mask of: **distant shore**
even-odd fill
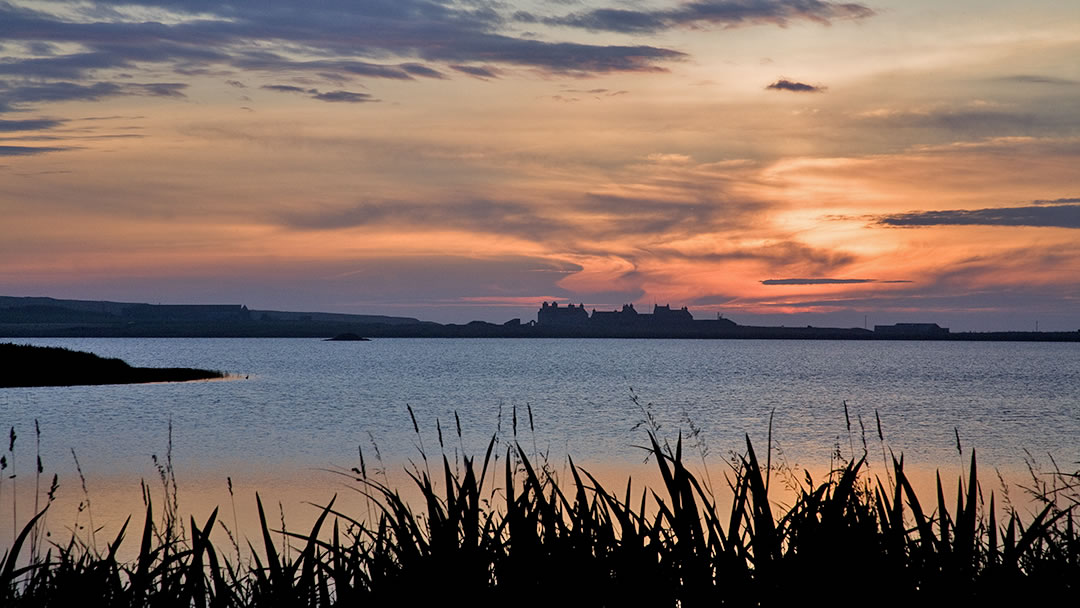
[[[478,321],[462,325],[421,322],[399,325],[297,320],[265,321],[244,321],[201,322],[83,323],[0,323],[0,338],[121,338],[328,338],[344,333],[351,333],[371,338],[511,338],[524,339],[577,338],[602,339],[659,339],[850,340],[993,341],[1080,342],[1080,331],[1062,332],[999,331],[995,332],[956,332],[941,336],[885,335],[861,328],[795,327],[773,327],[741,326],[721,328],[694,325],[686,327],[658,328],[594,328],[552,327],[522,324],[502,325]]]
[[[689,311],[657,306],[652,314],[635,312],[630,304],[623,311],[586,313],[581,306],[542,306],[536,322],[516,319],[500,324],[478,321],[462,324],[443,324],[412,318],[334,313],[251,310],[241,305],[164,305],[0,296],[0,337],[29,338],[135,337],[232,338],[329,338],[346,334],[375,338],[589,338],[612,339],[756,339],[795,340],[920,340],[1080,342],[1080,331],[1028,331],[952,332],[933,323],[906,323],[868,328],[745,326],[726,319],[694,319]]]
[[[219,371],[185,368],[156,368],[134,367],[119,359],[101,357],[95,354],[56,347],[46,347],[0,343],[0,388],[93,385],[194,381],[225,378],[225,374]]]

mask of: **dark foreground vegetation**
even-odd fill
[[[218,371],[184,368],[151,368],[133,367],[120,359],[104,358],[94,354],[55,347],[45,347],[0,343],[0,387],[25,387],[124,384],[158,382],[175,382],[225,378],[224,374]]]
[[[156,515],[146,490],[146,517],[97,549],[80,538],[45,548],[38,525],[46,510],[28,522],[0,566],[0,606],[78,606],[88,601],[105,606],[388,606],[438,602],[445,605],[705,606],[779,606],[854,603],[882,605],[1003,605],[1075,597],[1080,585],[1080,539],[1075,528],[1078,475],[1058,472],[1029,488],[1039,509],[1025,514],[981,487],[972,452],[969,472],[957,482],[956,503],[948,502],[939,476],[936,497],[916,497],[900,459],[891,458],[885,480],[867,474],[866,456],[841,464],[823,481],[783,476],[795,499],[785,508],[770,500],[770,487],[780,483],[778,469],[758,460],[748,438],[745,453],[733,457],[727,477],[730,506],[721,509],[708,483],[686,469],[681,438],[673,449],[650,434],[649,452],[659,470],[664,488],[609,490],[571,462],[570,479],[557,480],[542,460],[493,439],[481,462],[424,461],[410,473],[423,496],[416,511],[395,490],[369,474],[363,462],[348,474],[376,505],[367,518],[336,511],[332,501],[307,533],[289,533],[268,522],[260,500],[261,537],[247,543],[248,558],[241,557],[239,538],[224,546],[210,541],[210,532],[221,525],[216,511],[205,521],[181,521],[171,500]],[[137,556],[127,563],[116,558],[122,544],[139,543]],[[27,541],[39,540],[28,562],[15,560]]]

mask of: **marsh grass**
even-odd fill
[[[269,522],[260,496],[256,494],[260,530],[243,557],[233,532],[226,552],[209,540],[219,522],[217,509],[204,521],[183,521],[176,509],[176,487],[169,453],[158,467],[165,496],[157,513],[149,489],[144,486],[145,511],[141,528],[129,527],[130,518],[104,547],[78,534],[19,565],[20,551],[48,510],[48,505],[25,524],[0,563],[0,606],[74,605],[92,597],[110,606],[324,606],[432,602],[479,605],[500,602],[519,604],[694,606],[698,605],[771,606],[819,601],[872,601],[882,605],[1028,602],[1032,597],[1069,597],[1080,583],[1080,541],[1074,523],[1080,478],[1055,467],[1048,478],[1033,472],[1028,490],[1040,506],[1027,516],[983,493],[973,450],[956,487],[956,503],[949,502],[940,474],[931,500],[917,496],[904,470],[903,459],[884,455],[886,479],[868,474],[866,442],[861,457],[841,458],[822,482],[771,465],[771,445],[764,466],[747,436],[744,451],[733,455],[725,475],[731,506],[721,509],[712,488],[688,469],[682,436],[666,444],[645,415],[647,451],[661,478],[660,487],[609,489],[568,457],[567,475],[557,476],[535,444],[530,455],[517,439],[517,408],[512,415],[514,440],[491,439],[480,460],[464,454],[459,419],[455,418],[460,450],[450,457],[437,421],[442,458],[428,456],[413,417],[421,459],[407,471],[421,498],[415,505],[405,500],[384,474],[370,473],[361,450],[359,468],[337,472],[370,500],[370,510],[359,517],[340,511],[331,499],[310,529],[301,534]],[[794,497],[790,506],[781,506],[770,497],[770,476],[781,469]],[[137,538],[139,550],[132,562],[117,559],[119,547],[131,537]]]

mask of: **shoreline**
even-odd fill
[[[169,367],[134,367],[119,359],[102,357],[96,354],[59,347],[50,347],[8,343],[0,343],[0,388],[23,388],[161,383],[168,382],[183,382],[227,379],[227,375],[219,371],[191,368]]]
[[[698,328],[693,326],[665,328],[581,328],[519,325],[508,326],[479,322],[462,325],[442,325],[424,322],[413,325],[353,324],[315,322],[253,322],[227,323],[155,323],[122,325],[108,324],[18,324],[0,323],[0,339],[23,338],[329,338],[346,332],[374,338],[614,339],[745,340],[948,341],[978,342],[1080,342],[1080,331],[1035,332],[1031,331],[960,332],[938,336],[884,335],[860,328],[776,327],[739,326],[732,328]]]

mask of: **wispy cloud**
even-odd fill
[[[53,152],[61,151],[67,149],[62,147],[47,147],[25,146],[12,146],[0,145],[0,156],[30,156]]]
[[[765,24],[784,26],[793,21],[809,21],[827,24],[842,20],[865,19],[876,13],[867,6],[856,3],[841,3],[815,0],[698,0],[684,3],[673,9],[643,9],[603,8],[551,17],[546,17],[523,11],[516,13],[513,17],[520,22],[624,33],[651,33],[670,29],[711,26],[725,28]]]
[[[994,80],[1000,82],[1007,82],[1021,84],[1052,85],[1055,86],[1075,86],[1080,85],[1080,81],[1070,79],[1051,76],[1035,74],[1018,74],[995,78]]]
[[[910,128],[939,129],[956,132],[972,133],[984,135],[997,135],[1026,132],[1040,126],[1040,122],[1047,122],[1050,117],[1027,112],[990,107],[967,106],[969,107],[943,107],[903,111],[879,111],[862,114],[861,119],[864,123],[896,128]],[[1061,125],[1060,121],[1053,120],[1051,124]]]
[[[185,97],[184,91],[188,85],[184,83],[133,83],[95,82],[88,84],[64,81],[46,82],[20,82],[0,81],[0,111],[22,109],[28,104],[45,102],[82,101],[94,101],[117,96],[147,96],[181,98]]]
[[[113,84],[118,70],[136,73],[146,70],[184,75],[218,73],[228,74],[230,69],[271,74],[302,73],[402,80],[447,78],[439,65],[470,75],[493,79],[504,66],[524,67],[548,73],[585,76],[616,72],[663,71],[666,63],[686,58],[680,51],[644,45],[613,45],[539,39],[521,36],[504,27],[506,19],[490,4],[441,0],[398,0],[394,2],[361,2],[279,3],[237,6],[218,2],[157,0],[140,3],[140,10],[153,10],[160,21],[147,20],[144,13],[131,13],[130,3],[98,0],[49,11],[49,6],[0,3],[0,42],[18,42],[25,52],[0,59],[0,76],[31,80],[38,85],[63,81],[85,87]],[[18,97],[13,88],[28,86],[28,82],[0,84],[0,99]],[[130,88],[109,90],[108,95],[134,94]],[[44,102],[56,99],[40,96],[33,101]]]
[[[285,214],[280,219],[287,225],[298,228],[331,230],[359,226],[406,226],[416,230],[454,229],[496,234],[511,234],[530,240],[545,241],[556,239],[569,241],[620,238],[638,235],[690,235],[740,223],[763,207],[757,202],[722,204],[696,203],[594,194],[585,194],[571,208],[518,201],[479,199],[452,200],[437,202],[390,201],[366,202],[343,208],[311,208]]]
[[[322,92],[318,92],[312,96],[315,99],[327,102],[350,103],[360,103],[375,102],[379,101],[367,93],[353,92],[341,90],[336,91]]]
[[[493,69],[481,66],[457,65],[450,65],[451,69],[455,70],[462,73],[481,78],[497,78],[498,76],[497,72]]]
[[[297,93],[314,94],[318,92],[317,89],[308,89],[292,85],[264,85],[260,88],[267,90],[285,93]]]
[[[1037,205],[1049,205],[1072,204],[1080,203],[1080,198],[1059,198],[1057,199],[1040,199],[1032,201],[1032,204]]]
[[[315,88],[305,88],[292,85],[265,85],[260,88],[267,90],[284,93],[298,93],[307,95],[313,99],[328,102],[355,103],[377,102],[379,100],[367,93],[353,92],[341,90],[325,92],[321,92]]]
[[[36,131],[50,129],[62,125],[65,121],[61,120],[40,118],[42,119],[4,120],[0,118],[0,132]]]

